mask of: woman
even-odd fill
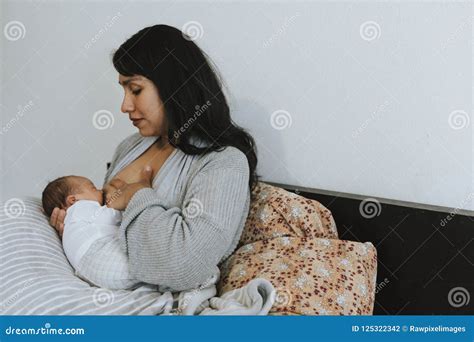
[[[128,254],[132,276],[144,282],[160,285],[160,290],[179,291],[195,288],[219,272],[218,265],[230,255],[236,247],[248,214],[251,190],[257,181],[256,169],[257,159],[253,137],[232,122],[220,81],[203,51],[178,29],[164,25],[156,25],[141,30],[120,46],[113,56],[113,63],[119,74],[119,83],[124,87],[125,93],[121,109],[140,131],[119,143],[106,175],[103,188],[108,206],[123,211],[123,220],[120,229],[122,247]],[[65,212],[56,207],[49,222],[62,234]]]

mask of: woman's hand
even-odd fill
[[[145,166],[141,172],[140,181],[133,183],[127,183],[122,180],[117,178],[113,179],[107,184],[103,187],[103,191],[105,195],[105,202],[109,208],[113,208],[119,210],[125,210],[130,200],[136,192],[144,188],[152,188],[152,170],[150,166]]]
[[[66,213],[66,210],[55,207],[53,211],[50,218],[50,225],[54,228],[55,228],[61,238],[62,238],[64,227],[64,221]]]

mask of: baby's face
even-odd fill
[[[103,194],[102,190],[97,189],[93,183],[93,182],[88,179],[84,177],[78,177],[74,180],[79,190],[77,194],[75,195],[77,200],[90,200],[99,202],[99,204],[103,205]]]

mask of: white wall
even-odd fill
[[[469,3],[428,2],[289,2],[175,2],[167,1],[105,2],[1,1],[2,32],[10,21],[20,21],[24,26],[24,37],[17,40],[14,31],[2,35],[1,112],[1,186],[4,199],[26,195],[39,196],[47,181],[64,174],[80,174],[91,178],[100,186],[105,172],[105,166],[118,142],[136,130],[119,110],[122,93],[110,61],[110,53],[128,37],[145,26],[162,23],[182,28],[187,22],[198,21],[202,27],[202,36],[197,41],[218,65],[228,85],[234,119],[252,132],[257,141],[260,159],[259,172],[265,180],[299,186],[474,210],[472,86],[472,28],[473,8]],[[92,123],[93,116],[99,109],[113,112],[114,126],[104,130],[96,129]]]

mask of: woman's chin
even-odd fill
[[[155,131],[156,130],[151,129],[148,127],[142,127],[137,129],[140,135],[144,137],[155,136],[159,136],[160,134]]]
[[[145,128],[138,128],[138,131],[140,135],[145,137],[150,136],[152,135],[150,131]]]

